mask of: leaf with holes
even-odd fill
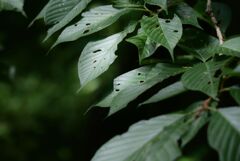
[[[89,11],[82,14],[83,18],[78,22],[64,29],[63,31],[58,38],[56,43],[52,46],[55,46],[60,43],[69,41],[73,41],[79,38],[93,33],[103,29],[109,26],[115,22],[119,17],[128,12],[128,10],[122,9],[116,9],[114,8],[110,5],[105,5],[107,6],[102,6],[94,8]]]
[[[217,62],[213,61],[207,61],[209,62],[200,63],[194,66],[193,67],[183,74],[182,79],[181,79],[184,86],[186,88],[190,90],[196,91],[200,91],[206,94],[215,99],[217,99],[218,89],[219,87],[221,70],[220,70],[224,65],[226,61],[221,61]]]
[[[177,95],[182,93],[186,91],[186,88],[183,86],[182,82],[176,82],[162,89],[150,98],[144,102],[139,105],[142,105],[152,103],[158,102]]]
[[[0,0],[0,11],[5,10],[14,10],[20,12],[24,15],[25,15],[24,10],[23,12],[24,0]]]
[[[196,12],[195,12],[193,8],[186,3],[183,2],[176,5],[175,10],[176,14],[178,15],[184,25],[185,24],[192,25],[198,28],[201,28],[198,22],[198,16]]]
[[[217,150],[221,161],[239,161],[240,159],[240,123],[239,125],[240,119],[240,107],[231,107],[229,108],[223,108],[216,112],[214,112],[214,115],[210,122],[210,124],[208,128],[208,136],[209,144],[216,150]]]
[[[96,105],[96,106],[105,107],[111,107],[109,115],[110,115],[120,110],[124,107],[131,101],[138,97],[141,94],[156,84],[172,76],[174,76],[181,73],[185,71],[185,69],[181,67],[169,64],[160,63],[153,66],[146,66],[133,70],[118,77],[114,79],[114,90],[105,98]]]
[[[182,154],[178,144],[178,140],[180,140],[183,134],[188,130],[188,126],[183,121],[185,116],[180,114],[173,114],[171,115],[166,115],[153,118],[147,121],[141,121],[131,126],[127,132],[121,135],[115,137],[110,140],[99,149],[96,153],[92,159],[92,161],[145,161],[149,160],[150,161],[164,160],[165,161],[173,161]]]
[[[44,13],[44,20],[46,24],[51,25],[55,24],[59,22],[80,2],[80,0],[50,0],[48,4],[45,6],[47,6]]]
[[[45,41],[56,32],[64,27],[70,22],[84,10],[91,1],[92,0],[80,0],[82,1],[78,1],[80,2],[68,12],[67,11],[65,17],[63,14],[62,18],[63,17],[59,22],[49,29],[46,37],[44,41]],[[60,7],[57,11],[59,12],[57,13],[55,14],[62,14],[62,11]],[[50,7],[50,4],[46,4],[48,5],[46,9],[45,8],[45,13],[46,15],[46,10],[47,12],[49,5]],[[63,7],[62,9],[64,10],[65,5],[61,6]],[[63,4],[62,2],[61,4]]]
[[[141,26],[144,31],[149,37],[149,38],[165,47],[166,48],[168,49],[171,55],[172,59],[174,59],[173,51],[175,47],[181,38],[182,34],[182,25],[181,21],[176,14],[173,19],[162,19],[155,15],[156,16],[150,17],[146,17],[145,15],[141,21]]]
[[[149,57],[154,54],[154,53],[160,45],[160,44],[157,43],[153,41],[148,37],[147,36],[146,34],[141,31],[139,31],[137,35],[133,37],[127,39],[127,41],[137,46],[138,49],[139,59],[140,64],[143,64],[144,60],[145,59]]]
[[[238,87],[233,87],[231,88],[230,89],[230,93],[231,95],[238,104],[239,106],[240,104],[240,88]]]
[[[80,79],[81,87],[82,88],[83,87],[92,80],[96,78],[108,69],[109,67],[114,61],[117,57],[114,52],[117,50],[118,45],[124,38],[128,33],[133,32],[136,26],[136,24],[134,23],[127,27],[127,29],[121,32],[108,37],[102,40],[97,41],[88,43],[83,50],[78,63],[78,74]]]

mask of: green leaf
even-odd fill
[[[221,29],[221,31],[225,33],[231,22],[232,17],[232,13],[230,7],[228,5],[218,2],[213,2],[212,5],[213,11],[216,18],[219,23],[219,25]]]
[[[160,44],[157,43],[151,40],[146,34],[141,31],[135,36],[127,39],[127,41],[137,46],[138,49],[139,59],[140,64],[143,64],[144,60],[145,59],[153,55],[154,53],[160,45]]]
[[[127,132],[121,135],[117,136],[113,138],[101,147],[96,153],[92,160],[93,161],[154,161],[160,160],[167,161],[173,161],[181,155],[181,151],[179,147],[177,142],[181,137],[182,135],[187,129],[183,121],[184,115],[178,114],[174,114],[168,115],[153,118],[147,121],[141,121],[131,126]]]
[[[133,70],[118,77],[114,80],[114,90],[105,98],[96,105],[96,106],[105,107],[111,107],[109,116],[110,115],[120,110],[128,104],[128,103],[136,98],[148,89],[155,85],[156,84],[172,76],[179,74],[185,70],[184,68],[168,64],[159,63],[154,66],[146,66]]]
[[[152,5],[155,5],[159,6],[166,11],[167,11],[168,7],[168,0],[145,0],[145,2]]]
[[[223,61],[219,62],[210,61],[202,63],[201,63],[194,66],[182,75],[182,82],[185,88],[195,91],[200,91],[206,94],[215,99],[217,99],[218,90],[220,81],[220,77],[218,74],[219,70],[223,67],[225,62]]]
[[[195,12],[193,8],[186,3],[183,2],[176,5],[175,10],[176,14],[178,15],[181,20],[183,24],[187,24],[192,25],[196,27],[201,29],[201,27],[199,25],[198,20],[198,16],[196,12]]]
[[[209,143],[216,151],[217,149],[220,159],[220,161],[239,161],[240,159],[240,129],[240,123],[239,125],[240,119],[240,108],[238,107],[230,107],[232,108],[227,108],[219,109],[219,111],[214,113],[214,115],[210,122],[210,124],[208,130],[208,137]]]
[[[50,25],[55,24],[61,21],[74,7],[78,4],[80,0],[50,0],[49,3],[48,3],[44,13],[44,19],[46,24]]]
[[[143,1],[144,0],[114,0],[114,7],[121,8],[142,8],[144,4]]]
[[[45,41],[56,32],[61,29],[65,26],[70,22],[84,10],[91,1],[92,0],[81,0],[75,7],[71,9],[72,10],[68,12],[59,22],[49,29],[46,37],[44,41]],[[47,11],[47,9],[44,10]],[[58,11],[60,11],[59,9]]]
[[[237,37],[230,39],[224,42],[225,43],[221,46],[224,48],[229,49],[233,51],[238,52],[238,56],[237,54],[236,56],[240,57],[240,52],[239,54],[240,50],[240,44],[239,46],[240,42],[240,37]]]
[[[150,98],[144,102],[139,105],[142,105],[152,103],[158,102],[166,99],[177,95],[186,91],[186,89],[183,85],[182,82],[175,82],[175,83],[168,86],[162,89],[157,93]]]
[[[141,24],[142,28],[144,31],[149,37],[149,38],[165,47],[166,48],[168,49],[171,55],[172,59],[174,59],[173,51],[175,47],[181,38],[182,34],[182,25],[181,21],[176,14],[173,19],[161,19],[156,15],[152,17],[146,17],[145,15],[141,21]]]
[[[24,11],[23,10],[24,4],[24,0],[0,0],[0,11],[5,10],[14,10],[20,12],[24,15],[25,15]]]
[[[234,88],[230,88],[230,93],[231,95],[240,106],[240,88],[238,87],[232,87]]]
[[[73,25],[69,26],[63,30],[63,31],[58,38],[57,41],[53,46],[55,46],[60,43],[64,42],[73,41],[81,37],[94,33],[103,29],[109,26],[115,22],[118,18],[124,14],[125,14],[130,10],[120,9],[116,9],[114,8],[110,5],[104,5],[106,6],[101,6],[94,8],[89,11],[82,14],[83,18],[78,22]]]
[[[124,38],[128,33],[133,32],[136,26],[136,23],[133,24],[127,27],[127,29],[121,32],[108,37],[102,40],[97,41],[88,43],[83,50],[78,63],[78,73],[81,85],[81,88],[85,86],[88,83],[99,76],[109,68],[109,67],[114,61],[117,57],[114,52],[117,50],[118,45]]]

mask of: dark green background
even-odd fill
[[[166,113],[177,110],[182,110],[195,99],[206,97],[200,94],[188,93],[175,99],[168,100],[142,108],[136,109],[136,103],[134,102],[129,105],[127,109],[109,118],[105,118],[108,109],[99,108],[95,108],[84,114],[88,107],[102,97],[111,89],[112,79],[116,76],[122,73],[130,70],[138,66],[137,57],[137,51],[135,47],[126,43],[122,43],[118,52],[119,57],[115,65],[106,73],[87,87],[82,92],[77,93],[79,86],[79,82],[77,74],[77,62],[82,49],[89,40],[100,38],[119,29],[120,23],[116,23],[112,27],[93,35],[74,42],[64,44],[57,47],[47,55],[47,52],[54,39],[51,40],[46,43],[41,42],[46,34],[47,28],[40,20],[30,28],[26,27],[46,3],[48,0],[26,0],[25,9],[28,17],[27,18],[18,13],[12,12],[1,12],[0,15],[0,161],[88,161],[102,144],[115,135],[124,132],[133,123],[139,120]],[[217,154],[206,145],[206,126],[201,133],[184,150],[184,157],[179,160],[183,161],[217,161]],[[226,36],[240,33],[239,10],[240,2],[236,0],[226,1],[230,6],[233,12],[233,20]],[[107,2],[98,0],[98,3]],[[231,104],[230,101],[225,104]]]

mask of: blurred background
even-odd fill
[[[91,36],[82,38],[77,41],[63,44],[58,46],[48,54],[47,53],[55,38],[45,43],[41,43],[46,34],[47,28],[42,21],[37,21],[32,27],[28,28],[29,24],[47,2],[47,0],[26,0],[24,9],[28,17],[23,17],[20,13],[4,11],[0,13],[0,127],[0,161],[89,161],[99,147],[110,138],[127,130],[130,125],[138,120],[145,119],[161,114],[183,109],[191,103],[193,99],[206,98],[200,94],[188,93],[173,99],[168,100],[142,108],[136,109],[136,102],[131,102],[128,108],[109,118],[105,118],[108,110],[107,108],[93,108],[86,113],[87,109],[95,102],[106,95],[111,88],[113,78],[120,74],[130,70],[138,66],[137,50],[133,45],[122,42],[117,53],[119,57],[114,65],[102,76],[90,84],[79,93],[76,93],[80,86],[77,73],[77,65],[79,56],[84,46],[89,41],[101,38],[114,32],[120,29],[125,18],[122,19],[111,27]],[[203,132],[198,135],[191,144],[184,149],[184,156],[178,161],[218,161],[217,154],[206,145],[205,128]],[[236,0],[229,1],[225,0],[227,4],[231,7],[233,14],[232,22],[226,36],[240,33],[240,27],[239,18],[240,12],[239,8],[240,2]],[[99,0],[92,5],[106,4],[111,1]],[[192,99],[184,100],[190,96]]]

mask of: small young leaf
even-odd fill
[[[120,110],[124,107],[131,101],[138,97],[141,94],[156,84],[170,77],[181,73],[185,71],[185,69],[174,65],[160,63],[153,66],[146,66],[133,70],[118,77],[114,80],[114,90],[105,98],[96,105],[96,106],[105,107],[111,107],[109,116],[110,115]]]
[[[240,159],[240,123],[239,125],[240,119],[240,107],[233,107],[229,108],[223,108],[221,109],[217,112],[215,112],[213,117],[210,122],[210,124],[208,130],[208,136],[209,144],[216,150],[217,150],[221,161],[239,161]]]
[[[187,131],[187,127],[183,121],[184,115],[178,114],[171,114],[173,115],[158,116],[160,117],[153,118],[147,121],[141,121],[131,126],[127,132],[121,135],[115,137],[110,140],[99,149],[96,153],[92,160],[93,161],[154,161],[160,160],[169,161],[173,161],[181,155],[181,151],[177,143],[178,139],[180,139],[183,134]]]
[[[117,50],[118,45],[124,38],[128,33],[133,32],[136,26],[136,24],[134,24],[129,26],[125,30],[121,32],[108,37],[102,40],[97,41],[88,43],[83,50],[78,63],[78,73],[81,85],[81,89],[83,87],[89,82],[96,78],[108,69],[109,67],[114,61],[117,57],[114,52]]]
[[[223,67],[225,62],[223,61],[219,62],[209,61],[207,62],[201,63],[196,65],[183,74],[182,79],[183,84],[185,88],[190,89],[188,90],[200,91],[210,96],[215,99],[217,99],[218,90],[219,86],[220,79],[219,75],[215,75],[219,72],[221,73],[219,70]]]
[[[183,85],[182,82],[177,82],[175,83],[170,85],[162,89],[157,93],[150,98],[144,102],[139,105],[142,105],[152,103],[158,102],[166,99],[177,95],[186,91],[186,89]]]
[[[60,43],[64,42],[73,41],[79,38],[93,33],[103,29],[109,26],[115,22],[118,18],[124,14],[125,14],[130,10],[121,9],[117,9],[113,8],[110,4],[105,6],[101,6],[94,8],[89,11],[82,14],[83,18],[78,22],[73,25],[69,26],[63,30],[63,31],[58,38],[56,42],[53,46],[55,46]]]
[[[127,41],[137,46],[139,55],[139,61],[141,65],[144,61],[144,59],[148,58],[149,57],[154,54],[154,53],[160,45],[160,44],[157,43],[153,41],[148,37],[147,36],[146,34],[141,31],[135,36],[127,39]]]
[[[152,17],[146,17],[145,15],[141,21],[141,26],[143,30],[149,37],[149,38],[165,47],[166,48],[168,49],[171,55],[172,59],[174,59],[173,51],[175,47],[181,38],[182,34],[182,25],[181,21],[176,14],[173,19],[161,19],[156,15]]]

